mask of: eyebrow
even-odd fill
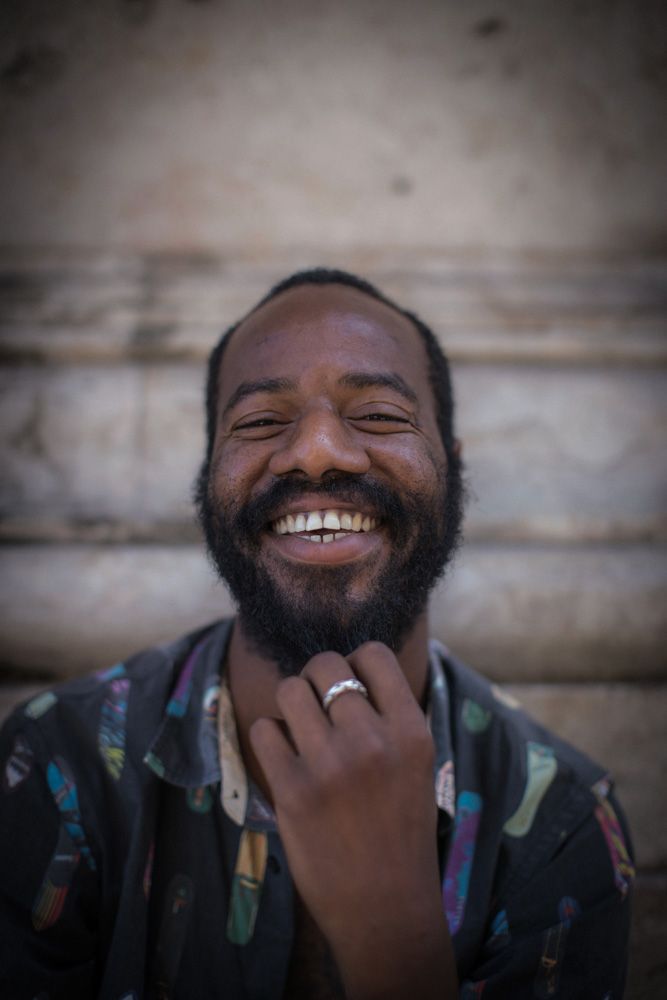
[[[345,373],[338,381],[340,385],[351,388],[360,389],[378,387],[391,389],[415,405],[419,401],[415,392],[399,374],[389,372],[381,373],[358,371]],[[233,392],[223,411],[222,416],[226,416],[233,408],[246,398],[257,393],[275,393],[296,391],[298,385],[294,380],[285,378],[265,378],[256,380],[242,382]]]
[[[296,381],[286,378],[265,378],[252,381],[241,382],[232,394],[223,411],[222,415],[223,417],[244,399],[254,394],[262,392],[267,393],[273,393],[295,391],[297,387]]]
[[[339,383],[347,387],[360,389],[378,387],[391,389],[415,405],[419,401],[415,392],[401,376],[396,373],[377,373],[360,371],[347,373],[340,378]]]

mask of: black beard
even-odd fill
[[[204,463],[198,479],[195,494],[198,515],[205,537],[209,556],[234,597],[244,633],[257,650],[275,662],[284,676],[299,673],[311,656],[330,649],[346,656],[367,640],[381,641],[396,652],[427,605],[428,595],[457,549],[462,517],[462,486],[459,466],[449,467],[436,496],[414,490],[403,497],[367,476],[334,473],[317,483],[309,483],[299,476],[284,476],[246,506],[230,505],[225,510],[211,495],[208,464]],[[335,499],[347,501],[380,517],[391,544],[391,556],[366,599],[353,598],[349,590],[359,570],[353,563],[340,566],[290,565],[291,590],[277,583],[260,562],[261,535],[281,505],[306,493],[327,495],[326,506],[335,506]]]

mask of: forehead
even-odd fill
[[[307,386],[310,377],[326,375],[339,376],[346,371],[393,372],[401,375],[418,394],[426,393],[430,399],[427,356],[421,337],[412,322],[394,309],[356,289],[341,285],[332,284],[323,286],[307,285],[297,287],[280,294],[247,317],[235,331],[227,347],[220,374],[220,401],[222,407],[241,382],[262,378],[289,378]]]

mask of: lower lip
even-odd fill
[[[271,532],[266,536],[270,544],[284,557],[299,562],[315,565],[337,565],[355,561],[369,555],[381,545],[381,534],[376,530],[363,532],[350,534],[343,538],[327,543],[312,542],[295,535],[281,535]]]

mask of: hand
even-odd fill
[[[392,651],[380,643],[366,643],[346,658],[330,651],[311,658],[300,676],[281,681],[276,696],[292,742],[273,719],[259,719],[249,732],[253,748],[271,790],[279,828],[297,890],[327,940],[335,956],[349,998],[455,997],[456,986],[451,949],[440,896],[433,783],[434,748],[423,714]],[[333,701],[328,714],[322,710],[321,698],[336,681],[357,676],[369,691],[369,701],[357,692],[346,692]]]

